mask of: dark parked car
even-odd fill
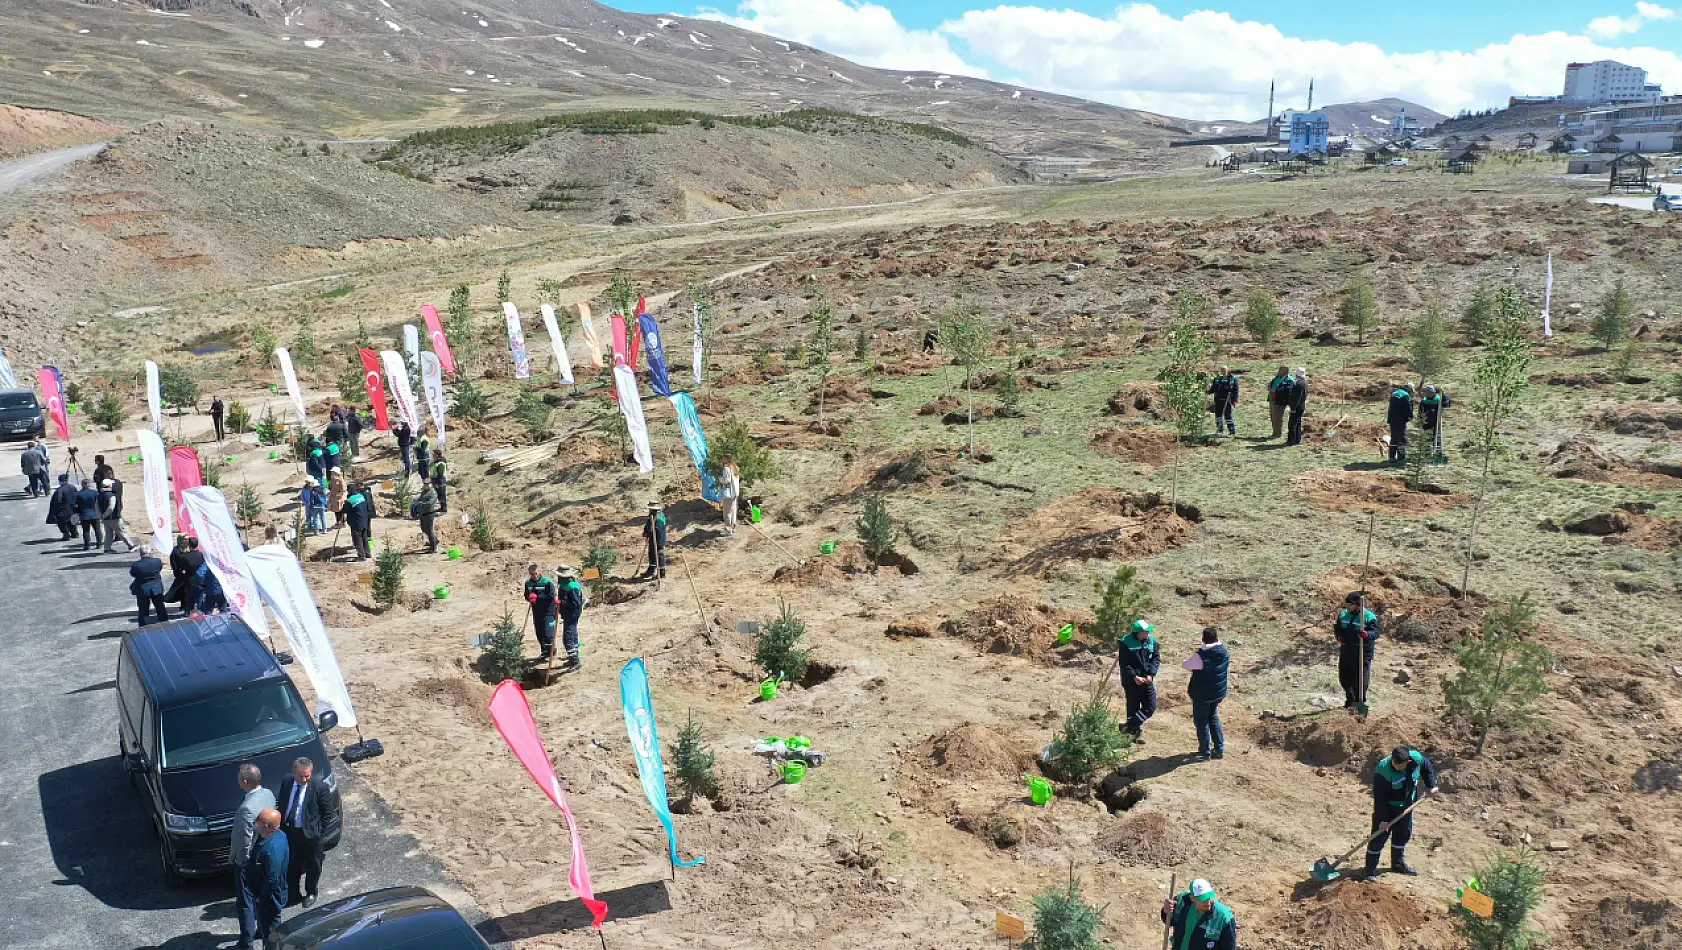
[[[274,792],[290,773],[294,758],[307,755],[315,764],[315,771],[335,797],[339,794],[320,735],[337,724],[336,714],[329,710],[313,721],[296,687],[261,640],[236,615],[218,614],[149,627],[124,636],[118,659],[119,751],[131,783],[140,786],[160,841],[160,857],[169,881],[228,870],[229,829],[243,795],[236,781],[238,765],[252,761],[262,770],[264,785]],[[336,847],[341,829],[331,827],[324,845]]]
[[[489,950],[489,945],[452,906],[424,888],[396,887],[373,891],[326,904],[284,920],[274,928],[264,950],[474,950]]]
[[[0,439],[29,438],[45,438],[46,416],[33,391],[29,389],[12,389],[0,391]]]

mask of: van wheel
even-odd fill
[[[160,858],[164,873],[164,883],[168,889],[177,889],[185,885],[185,879],[175,869],[167,843],[160,834]]]

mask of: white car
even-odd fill
[[[1404,157],[1399,157],[1388,160],[1387,164],[1388,166],[1397,167],[1407,166],[1409,163],[1408,159]]]
[[[1670,193],[1660,192],[1653,200],[1653,211],[1682,211],[1682,193]]]

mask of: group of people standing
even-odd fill
[[[1200,646],[1180,665],[1191,673],[1186,693],[1192,701],[1193,720],[1200,748],[1193,757],[1196,762],[1224,758],[1225,741],[1218,708],[1227,695],[1230,652],[1220,639],[1219,628],[1211,626],[1202,630]],[[1128,715],[1123,727],[1135,744],[1145,744],[1141,729],[1157,710],[1156,680],[1160,670],[1160,647],[1151,624],[1142,619],[1134,622],[1128,634],[1122,637],[1118,645],[1118,662]]]
[[[130,567],[130,591],[137,599],[137,624],[146,627],[150,613],[155,613],[159,624],[169,619],[166,603],[178,603],[181,617],[229,611],[229,605],[219,580],[209,566],[196,538],[179,534],[169,559],[172,581],[167,591],[162,584],[163,561],[149,544],[140,545],[138,558]]]
[[[1388,459],[1393,464],[1406,464],[1409,439],[1408,426],[1417,417],[1433,444],[1433,456],[1443,456],[1442,411],[1449,406],[1448,396],[1435,385],[1426,385],[1416,401],[1414,385],[1407,383],[1393,385],[1387,407],[1387,423],[1389,428]]]
[[[70,473],[59,473],[57,486],[48,497],[48,506],[45,523],[58,527],[63,541],[74,541],[79,527],[83,551],[98,547],[105,553],[111,553],[116,543],[122,542],[131,553],[138,545],[128,534],[123,519],[123,484],[103,455],[96,455],[93,476],[81,478],[79,488],[72,483]],[[43,496],[47,471],[43,460],[40,475]],[[45,449],[41,447],[38,454],[45,460]]]
[[[371,555],[371,523],[375,515],[373,486],[365,480],[345,473],[360,460],[360,436],[370,426],[354,407],[332,407],[330,421],[320,436],[308,435],[305,444],[306,478],[298,497],[306,518],[306,531],[319,534],[328,531],[327,512],[333,512],[336,526],[349,527],[357,561],[368,560]],[[403,467],[402,477],[407,479],[416,471],[415,462],[422,475],[422,490],[411,506],[410,515],[417,518],[427,539],[429,554],[439,550],[435,527],[435,516],[447,513],[447,464],[442,448],[434,452],[424,425],[417,440],[408,424],[400,420],[392,425]]]
[[[329,830],[341,824],[337,801],[315,774],[313,761],[300,756],[276,794],[263,786],[260,767],[250,763],[240,765],[236,778],[244,795],[230,830],[230,861],[234,868],[235,900],[240,935],[235,950],[249,950],[266,941],[285,908],[298,904],[307,908],[316,903],[325,856],[325,840]]]
[[[1281,364],[1267,386],[1267,402],[1272,430],[1271,439],[1278,439],[1284,434],[1286,446],[1301,444],[1302,422],[1308,395],[1307,369],[1300,367],[1294,369]],[[1215,417],[1215,434],[1237,437],[1235,410],[1239,402],[1242,388],[1240,379],[1228,365],[1221,365],[1207,388],[1207,393],[1211,397],[1210,410]]]

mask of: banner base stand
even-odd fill
[[[346,747],[341,753],[342,760],[351,764],[380,756],[384,753],[383,745],[377,738],[358,742]]]

